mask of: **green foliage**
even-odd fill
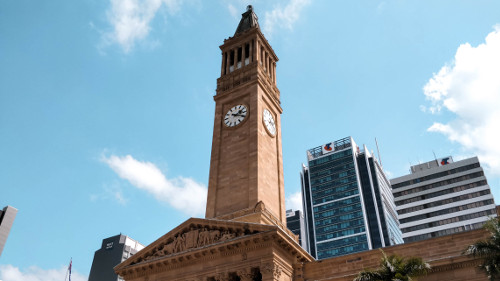
[[[357,277],[352,281],[414,281],[413,277],[416,277],[427,274],[430,269],[429,264],[424,262],[421,258],[413,257],[406,259],[396,255],[387,256],[381,249],[383,256],[381,260],[379,268],[375,270],[365,270],[359,273]]]
[[[489,280],[499,280],[500,276],[500,220],[497,218],[491,218],[483,227],[490,232],[490,236],[486,240],[482,240],[478,241],[474,244],[467,247],[463,253],[464,254],[483,259],[483,263],[479,266],[487,273]]]

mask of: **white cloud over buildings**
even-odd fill
[[[293,193],[286,198],[285,201],[286,209],[301,210],[302,212],[302,196],[301,191],[299,191],[294,193]]]
[[[453,62],[442,67],[428,82],[424,87],[424,93],[432,105],[423,109],[432,113],[447,111],[453,113],[453,119],[447,123],[435,122],[427,131],[440,133],[446,136],[450,141],[459,143],[466,151],[477,155],[492,173],[500,174],[500,44],[500,24],[495,30],[487,35],[484,43],[474,47],[467,43],[460,45],[457,50]]]
[[[102,161],[108,165],[113,171],[117,173],[119,177],[126,180],[134,186],[151,194],[159,201],[165,202],[174,208],[192,216],[197,216],[204,215],[206,203],[207,191],[207,187],[190,178],[180,177],[172,179],[167,178],[157,166],[150,162],[145,162],[137,160],[129,155],[121,157],[114,155],[107,157],[103,156]]]

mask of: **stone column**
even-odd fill
[[[255,61],[259,62],[260,60],[260,49],[259,40],[255,40],[254,45],[255,43],[254,53],[254,57]]]
[[[224,57],[225,53],[223,51],[222,53],[221,68],[221,76],[225,75],[224,74],[225,56]]]
[[[242,46],[242,67],[246,66],[245,65],[245,61],[246,49],[246,44],[248,43],[243,43]]]
[[[229,74],[229,69],[230,65],[229,67],[230,57],[230,50],[228,51],[226,51],[226,55],[225,72],[227,74]]]
[[[276,82],[276,62],[273,62],[273,82],[277,83]]]

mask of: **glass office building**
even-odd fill
[[[307,251],[309,251],[307,247],[308,243],[306,242],[307,238],[305,227],[305,221],[304,216],[302,211],[290,209],[286,211],[286,216],[287,226],[290,231],[296,235],[298,235],[299,241],[299,245]]]
[[[145,246],[125,235],[120,234],[104,239],[100,248],[95,253],[88,281],[123,281],[124,279],[116,274],[113,268],[145,247]]]
[[[386,177],[381,166],[372,154],[365,147],[361,151],[350,136],[312,149],[307,151],[308,166],[304,165],[301,173],[304,208],[310,253],[318,259],[322,259],[403,243],[395,206],[389,182]]]

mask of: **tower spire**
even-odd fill
[[[242,18],[235,32],[234,36],[236,36],[241,33],[254,27],[255,27],[259,28],[258,19],[257,15],[253,12],[253,8],[251,4],[247,6],[247,10],[246,12],[242,14]]]

